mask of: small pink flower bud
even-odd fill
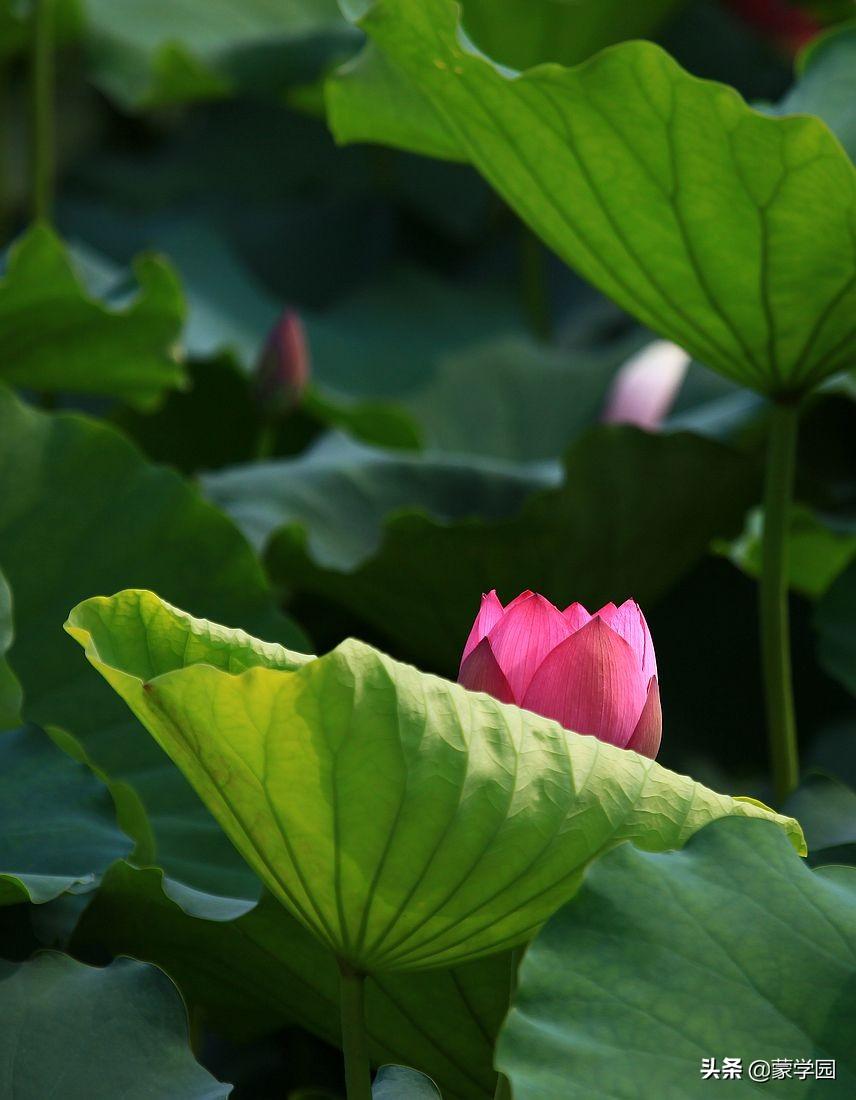
[[[657,431],[671,410],[683,382],[690,363],[690,356],[676,345],[667,341],[658,340],[653,342],[631,357],[617,372],[608,395],[602,419],[608,423],[634,425],[649,431]]]
[[[656,662],[651,636],[643,613],[635,601],[629,600],[617,607],[611,602],[592,615],[578,602],[561,611],[542,596],[526,590],[504,608],[494,591],[483,596],[481,607],[465,645],[458,680],[464,686],[555,720],[569,730],[590,735],[624,748],[632,749],[653,759],[659,750],[662,722]]]
[[[310,358],[304,327],[297,313],[290,309],[286,309],[271,330],[258,359],[255,374],[255,388],[258,399],[267,417],[274,418],[288,411],[297,405],[309,379],[310,369]]]

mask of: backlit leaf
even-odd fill
[[[333,131],[339,141],[372,140],[469,160],[546,243],[592,283],[645,324],[729,378],[768,394],[800,393],[852,362],[856,340],[856,263],[856,171],[838,141],[820,120],[810,117],[771,118],[750,109],[732,88],[694,78],[652,42],[628,42],[603,51],[574,69],[545,64],[519,74],[499,66],[469,45],[458,27],[459,7],[448,0],[382,0],[347,5],[354,19],[372,40],[373,50],[328,83],[328,108]],[[390,122],[390,86],[372,81],[372,60],[380,51],[386,68],[424,105],[402,123]]]
[[[723,797],[634,753],[562,730],[557,724],[399,663],[352,639],[324,657],[311,659],[178,612],[149,592],[129,591],[86,601],[72,612],[66,629],[85,648],[87,656],[180,767],[242,855],[278,900],[336,954],[365,971],[407,970],[453,965],[523,942],[577,888],[588,862],[624,838],[654,850],[677,847],[709,820],[732,814],[777,820],[801,846],[799,826],[754,802]]]

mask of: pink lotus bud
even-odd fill
[[[816,36],[823,28],[812,15],[786,0],[726,0],[727,4],[748,24],[777,43],[788,52],[794,54]]]
[[[690,363],[690,356],[676,345],[667,341],[658,340],[651,343],[627,360],[616,375],[607,398],[606,405],[602,418],[604,422],[631,424],[650,431],[657,430],[671,410],[682,384]]]
[[[255,386],[257,395],[267,417],[275,417],[291,409],[297,404],[309,378],[310,368],[309,352],[303,325],[297,313],[287,308],[272,329],[260,354],[255,373]]]
[[[465,645],[458,678],[462,685],[555,720],[567,729],[589,735],[655,759],[660,744],[662,721],[655,654],[647,623],[636,601],[628,600],[619,606],[609,603],[592,615],[578,602],[561,611],[542,596],[526,590],[504,608],[494,590],[483,596],[480,610]]]

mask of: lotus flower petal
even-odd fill
[[[637,655],[641,665],[645,682],[658,674],[653,644],[648,626],[640,607],[634,600],[630,599],[617,607],[611,602],[596,612],[615,632],[625,639]]]
[[[511,609],[535,595],[534,591],[526,589],[506,605],[505,611],[511,610]]]
[[[495,589],[482,595],[480,609],[466,642],[461,661],[461,670],[467,658],[503,615],[503,607],[501,602],[498,598]]]
[[[581,603],[575,602],[563,610],[563,616],[569,625],[572,631],[576,631],[589,622],[592,616]]]
[[[553,648],[570,635],[571,629],[561,613],[550,601],[537,594],[529,594],[512,602],[505,610],[500,620],[488,634],[492,651],[512,690],[516,702],[520,702],[536,670]]]
[[[646,701],[642,713],[629,741],[625,747],[655,760],[660,745],[662,730],[662,715],[659,688],[657,678],[652,676],[649,685]]]
[[[514,703],[514,698],[511,688],[494,655],[488,639],[484,638],[463,661],[458,678],[460,684],[471,690],[484,692],[505,703]]]
[[[629,645],[598,616],[554,648],[542,662],[532,678],[521,704],[524,708],[559,721],[566,729],[592,735],[624,748],[634,731],[646,701],[646,682],[642,676],[637,657]]]

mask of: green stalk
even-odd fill
[[[9,104],[11,83],[9,63],[3,60],[0,64],[0,245],[6,245],[11,221],[9,190],[10,148],[9,143],[10,116]]]
[[[788,598],[789,590],[789,524],[795,466],[798,423],[797,404],[774,403],[770,422],[765,486],[760,601],[761,643],[769,745],[776,801],[781,804],[799,782],[799,765],[792,679]]]
[[[344,960],[339,960],[340,978],[340,1000],[343,1050],[344,1054],[347,1100],[371,1100],[371,1074],[368,1054],[364,1010],[364,989],[365,975],[354,970]]]
[[[53,0],[33,0],[31,60],[31,190],[32,215],[34,220],[50,220],[52,210],[54,175],[54,66],[53,43]]]

